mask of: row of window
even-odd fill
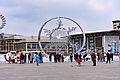
[[[27,44],[27,49],[35,49],[40,48],[39,45],[40,44],[35,43],[37,44],[33,43],[35,44],[30,43],[32,44]],[[55,49],[56,47],[56,46],[48,45],[47,43],[45,44],[41,44],[42,46],[42,48],[47,48],[47,49],[51,48]],[[61,45],[57,46],[58,47],[56,48],[66,49],[66,46],[59,46]],[[51,47],[50,48],[50,46],[51,46]]]
[[[30,49],[34,49],[39,48],[39,44],[27,44],[27,48]]]

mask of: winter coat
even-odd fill
[[[40,59],[39,55],[36,55],[36,63],[40,63]]]

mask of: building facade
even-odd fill
[[[115,53],[116,53],[120,52],[120,32],[119,28],[120,24],[120,20],[117,20],[113,21],[113,29],[111,30],[98,31],[90,32],[85,32],[86,38],[86,42],[84,47],[87,51],[87,49],[95,50],[97,52],[100,50],[104,51],[102,52],[107,52],[109,51]],[[0,34],[0,52],[7,52],[8,50],[13,51],[19,50],[30,51],[36,51],[40,50],[40,48],[38,42],[38,37],[36,36],[27,36],[8,34],[2,34],[4,33]],[[49,53],[50,52],[54,52],[58,53],[63,52],[61,53],[65,52],[69,52],[68,49],[69,49],[68,44],[74,49],[70,49],[75,53],[79,53],[78,52],[80,49],[82,45],[83,41],[83,35],[81,34],[74,34],[70,35],[70,41],[72,42],[68,42],[68,39],[66,37],[62,38],[58,38],[54,37],[51,41],[49,37],[42,37],[41,40],[42,46],[45,51]]]
[[[111,31],[106,31],[94,32],[86,33],[86,42],[85,47],[87,51],[87,49],[94,50],[97,52],[98,50],[102,50],[103,52],[107,52],[111,50],[111,52],[115,53],[120,52],[120,42],[119,44],[120,38],[120,31],[114,30],[109,30]],[[80,45],[81,46],[82,46],[83,38],[82,34],[74,34],[76,35],[72,35],[71,37],[73,44],[79,43]],[[80,50],[80,47],[79,48]]]
[[[0,53],[4,53],[8,51],[8,50],[12,51],[17,49],[16,48],[15,42],[22,40],[22,36],[20,35],[13,34],[15,35],[11,34],[6,34],[2,33],[0,39]]]
[[[109,52],[107,51],[114,53],[119,53],[120,51],[120,32],[119,27],[120,21],[116,20],[118,21],[113,21],[113,28],[112,30],[108,30],[107,32],[107,30],[101,31],[87,32],[85,33],[86,37],[85,49],[88,50],[88,49],[93,50],[95,50],[95,52],[98,52],[98,50],[102,50],[104,52]],[[83,40],[83,35],[81,34],[73,34],[75,35],[71,35],[72,43],[75,45],[80,46],[78,49],[80,49],[81,46],[82,46]],[[74,51],[77,52],[77,50]],[[78,44],[80,45],[77,45]]]
[[[40,49],[39,45],[38,38],[37,36],[26,36],[18,35],[8,34],[4,34],[0,40],[0,53],[4,53],[10,50],[11,51],[15,51],[19,50],[26,51],[39,51]],[[49,37],[42,37],[41,40],[42,47],[44,50],[45,51],[48,53],[51,52],[66,52],[67,48],[67,40],[64,38],[56,39],[58,38],[52,38],[52,39],[51,41]]]

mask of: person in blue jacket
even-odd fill
[[[37,67],[39,65],[40,61],[40,59],[39,54],[36,54],[36,61]]]

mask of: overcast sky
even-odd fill
[[[49,19],[58,16],[65,16],[73,19],[79,23],[82,27],[84,31],[88,31],[107,30],[111,30],[112,28],[112,20],[120,18],[120,0],[0,0],[0,14],[4,15],[7,21],[7,23],[5,27],[1,30],[0,31],[1,32],[14,34],[29,35],[38,35],[39,30],[43,23]]]

